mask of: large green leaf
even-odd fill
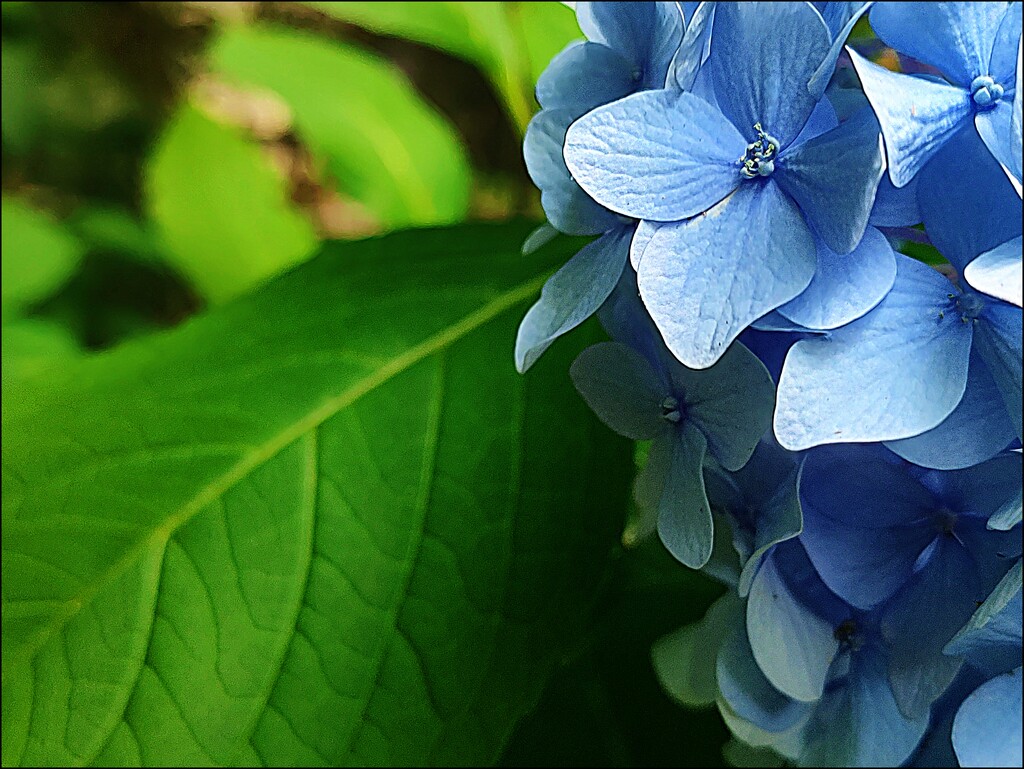
[[[376,3],[354,2],[314,2],[310,4],[336,18],[362,26],[375,32],[403,37],[430,45],[474,63],[493,83],[518,127],[524,129],[534,110],[532,95],[537,78],[553,56],[572,40],[582,36],[571,9],[558,2],[398,2]]]
[[[559,343],[526,378],[513,374],[512,349],[516,324],[548,272],[568,256],[564,243],[524,259],[518,249],[529,227],[505,225],[403,233],[355,244],[328,244],[318,258],[253,294],[169,332],[132,343],[3,391],[3,756],[5,764],[371,764],[476,763],[494,760],[512,725],[536,701],[548,670],[574,641],[621,525],[629,485],[629,448],[594,420],[566,377],[573,345]]]
[[[216,123],[187,104],[173,118],[147,162],[145,181],[147,208],[168,251],[168,259],[191,280],[211,301],[220,302],[238,295],[309,256],[317,243],[310,223],[289,205],[284,180],[277,174],[259,148],[234,129]]]
[[[19,314],[30,305],[49,296],[67,280],[78,266],[84,251],[82,244],[62,225],[43,212],[35,210],[16,198],[4,196],[2,200],[2,305],[4,319]]]
[[[395,67],[356,48],[321,39],[299,31],[272,27],[234,27],[226,29],[211,51],[212,66],[235,82],[267,88],[279,94],[291,107],[296,130],[314,153],[325,159],[340,188],[364,204],[389,227],[455,223],[464,220],[469,201],[470,171],[463,147],[451,127],[421,99]]]

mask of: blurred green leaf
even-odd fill
[[[470,172],[465,152],[451,126],[420,99],[401,73],[392,65],[358,49],[282,28],[265,27],[228,28],[211,50],[212,66],[236,82],[268,88],[280,95],[292,109],[297,132],[314,153],[325,159],[340,188],[364,204],[389,227],[458,222],[465,218],[469,200]]]
[[[526,378],[516,375],[511,356],[516,326],[550,271],[570,255],[564,244],[524,258],[518,250],[529,226],[509,225],[403,233],[355,244],[328,243],[319,257],[255,293],[171,330],[3,390],[3,764],[296,765],[472,765],[493,761],[515,722],[536,700],[555,662],[577,643],[621,525],[629,481],[629,445],[601,426],[575,392],[565,370],[591,330],[555,346]]]
[[[399,2],[377,3],[353,2],[313,2],[308,3],[341,20],[362,26],[377,33],[402,37],[430,45],[471,62],[488,76],[505,101],[508,110],[518,128],[523,131],[534,110],[533,91],[537,78],[553,56],[572,40],[581,36],[573,11],[558,2]]]
[[[192,280],[196,287],[213,302],[221,302],[243,293],[276,274],[309,257],[317,241],[311,223],[288,203],[285,181],[277,174],[258,146],[244,138],[238,131],[212,121],[188,104],[172,119],[147,161],[144,180],[148,210],[167,249],[169,261]]]
[[[138,259],[143,262],[159,263],[166,259],[165,250],[158,236],[147,223],[141,221],[124,209],[98,205],[88,205],[77,209],[67,222],[68,227],[84,242],[92,249],[111,252]]]
[[[2,376],[5,387],[11,382],[37,374],[49,366],[65,362],[80,354],[79,345],[67,328],[55,322],[31,318],[18,320],[2,325]]]
[[[32,304],[46,298],[56,291],[77,269],[84,251],[82,244],[61,224],[48,215],[13,197],[4,196],[2,200],[2,307],[4,320],[20,313]]]

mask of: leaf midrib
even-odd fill
[[[3,667],[15,669],[20,664],[27,663],[57,632],[61,630],[108,585],[124,573],[148,546],[159,544],[165,546],[173,534],[209,504],[220,497],[258,467],[271,459],[287,446],[361,398],[427,357],[448,347],[467,335],[538,292],[547,277],[545,273],[502,293],[478,309],[384,363],[380,367],[265,441],[219,476],[213,479],[175,513],[169,514],[162,525],[156,527],[150,536],[141,538],[94,581],[73,597],[60,603],[68,610],[60,612],[22,645],[11,650]]]

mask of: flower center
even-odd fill
[[[992,109],[996,104],[1004,95],[1004,90],[1002,85],[994,81],[993,78],[987,75],[982,75],[973,80],[971,86],[972,99],[977,106],[982,109]]]
[[[859,650],[864,645],[864,639],[856,622],[852,619],[847,619],[835,628],[833,635],[835,639],[843,646],[853,651]]]
[[[943,507],[936,514],[935,524],[939,532],[944,535],[949,536],[953,535],[958,517],[956,513],[947,508]]]
[[[751,179],[770,176],[774,170],[774,161],[780,148],[780,142],[762,129],[761,123],[756,123],[754,127],[758,137],[755,141],[747,145],[745,154],[740,160],[742,166],[740,172],[744,178]]]
[[[665,398],[661,405],[662,413],[662,418],[666,421],[673,423],[677,423],[681,420],[682,416],[678,400],[674,397],[670,396]]]
[[[985,301],[981,296],[973,292],[964,292],[956,299],[957,307],[961,315],[961,319],[965,324],[977,320],[985,306]]]

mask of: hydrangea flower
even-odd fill
[[[724,3],[716,5],[709,53],[691,93],[670,89],[635,94],[588,113],[568,129],[564,154],[574,178],[600,204],[623,215],[641,220],[630,254],[638,272],[640,294],[672,353],[685,365],[701,369],[713,364],[749,322],[799,296],[811,282],[817,266],[816,236],[833,252],[847,255],[861,242],[883,167],[877,125],[868,113],[837,126],[830,107],[812,96],[807,83],[828,54],[832,38],[819,13],[808,3]]]
[[[1021,308],[953,283],[934,269],[900,255],[896,280],[890,293],[869,314],[830,333],[801,340],[790,349],[779,383],[775,430],[782,445],[794,450],[828,443],[889,441],[890,448],[918,463],[943,468],[967,466],[995,455],[1021,434]],[[1021,202],[1007,185],[1000,184],[1001,170],[974,132],[963,132],[930,162],[920,176],[919,203],[928,234],[959,275],[976,257],[1021,234]]]
[[[652,440],[646,465],[636,484],[638,504],[656,516],[659,535],[670,552],[683,563],[696,569],[705,565],[710,557],[713,543],[713,522],[702,471],[706,456],[728,470],[737,470],[746,464],[770,422],[774,390],[769,374],[755,356],[738,344],[711,369],[696,372],[681,365],[666,350],[635,294],[635,278],[628,269],[621,287],[602,310],[601,318],[614,341],[591,346],[580,354],[569,370],[575,385],[596,414],[615,431],[634,440]]]
[[[890,177],[897,187],[905,185],[959,130],[972,123],[996,159],[1012,161],[1014,151],[1011,127],[1021,26],[1021,3],[987,2],[878,2],[870,11],[871,26],[885,43],[944,74],[946,81],[929,76],[892,73],[848,49],[864,90],[877,115],[885,141]],[[1017,143],[1017,164],[1019,168],[1019,147]]]
[[[612,291],[625,265],[635,222],[611,212],[591,199],[571,177],[561,154],[566,132],[572,122],[596,107],[644,89],[663,89],[671,61],[682,40],[684,21],[679,5],[671,2],[576,2],[577,19],[588,40],[572,43],[551,62],[538,81],[536,95],[542,109],[532,120],[525,135],[524,152],[528,172],[542,194],[542,205],[550,223],[561,233],[602,236],[586,246],[545,284],[540,300],[529,310],[520,327],[516,343],[516,364],[520,373],[528,369],[556,338],[591,316]]]

